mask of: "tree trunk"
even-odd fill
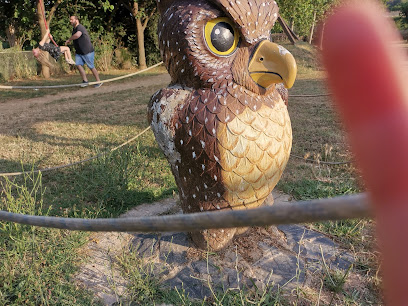
[[[312,26],[310,31],[309,40],[309,44],[311,44],[313,39],[314,31],[316,20],[316,11],[314,11],[314,14]]]
[[[150,13],[150,16],[146,16],[142,18],[139,13],[139,5],[138,1],[134,1],[132,6],[132,3],[125,2],[122,0],[121,1],[125,6],[132,14],[135,19],[136,23],[136,30],[138,42],[138,59],[139,69],[143,69],[147,68],[146,61],[145,49],[144,40],[144,32],[148,22],[151,17],[154,13],[155,9]]]
[[[38,0],[37,1],[37,16],[40,27],[41,33],[41,39],[46,33],[46,27],[44,19],[44,16],[42,12],[45,12],[45,8],[43,4],[43,2],[41,2]],[[49,67],[45,65],[41,65],[41,74],[42,74],[44,78],[50,78],[50,69]],[[49,54],[46,55],[49,56]]]
[[[141,18],[137,18],[136,21],[137,34],[138,44],[138,50],[139,56],[138,61],[139,65],[139,69],[143,69],[147,68],[146,61],[145,49],[144,42],[144,28],[142,24]]]
[[[9,25],[6,29],[6,33],[7,39],[9,43],[10,47],[14,47],[16,43],[16,32],[15,28],[13,24],[9,24]]]
[[[323,22],[321,26],[320,37],[319,46],[321,51],[323,48],[323,41],[325,26],[325,22]]]
[[[284,32],[292,44],[295,45],[297,37],[295,37],[286,23],[279,14],[278,19],[278,21],[282,28]]]

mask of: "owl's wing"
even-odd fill
[[[180,161],[180,155],[177,151],[174,143],[175,137],[175,131],[177,128],[177,113],[179,108],[182,108],[191,95],[191,91],[178,87],[169,87],[160,90],[153,95],[148,105],[148,120],[154,133],[159,146],[169,160],[170,164],[174,166],[177,161]]]
[[[289,93],[288,95],[288,90],[284,85],[283,83],[278,83],[280,84],[276,84],[276,89],[281,96],[286,105],[288,105],[288,99]]]

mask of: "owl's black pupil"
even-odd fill
[[[234,31],[233,27],[229,24],[225,22],[218,22],[214,27],[211,33],[211,41],[213,45],[217,50],[221,52],[225,52],[227,51],[233,46],[234,42]]]

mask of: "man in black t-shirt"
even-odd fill
[[[73,27],[72,35],[65,43],[66,46],[72,41],[74,42],[74,46],[76,51],[76,56],[75,58],[78,69],[83,80],[84,86],[87,86],[88,80],[83,66],[86,64],[90,70],[91,70],[97,81],[100,81],[98,72],[94,65],[94,55],[95,57],[94,49],[89,36],[88,32],[84,26],[80,24],[79,19],[75,16],[70,16],[70,23]],[[96,88],[100,87],[103,83],[99,83],[94,86]]]

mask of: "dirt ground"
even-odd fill
[[[4,125],[1,121],[16,114],[24,113],[26,110],[34,106],[38,107],[61,99],[71,99],[76,102],[77,98],[88,96],[94,94],[104,94],[130,89],[137,87],[142,87],[157,84],[167,85],[170,81],[170,76],[167,74],[161,74],[153,76],[147,76],[143,78],[137,79],[137,81],[131,80],[119,83],[112,82],[106,83],[101,87],[96,89],[91,86],[84,88],[78,88],[76,91],[64,92],[57,95],[47,95],[42,97],[29,99],[16,99],[10,100],[0,103],[0,125]]]

